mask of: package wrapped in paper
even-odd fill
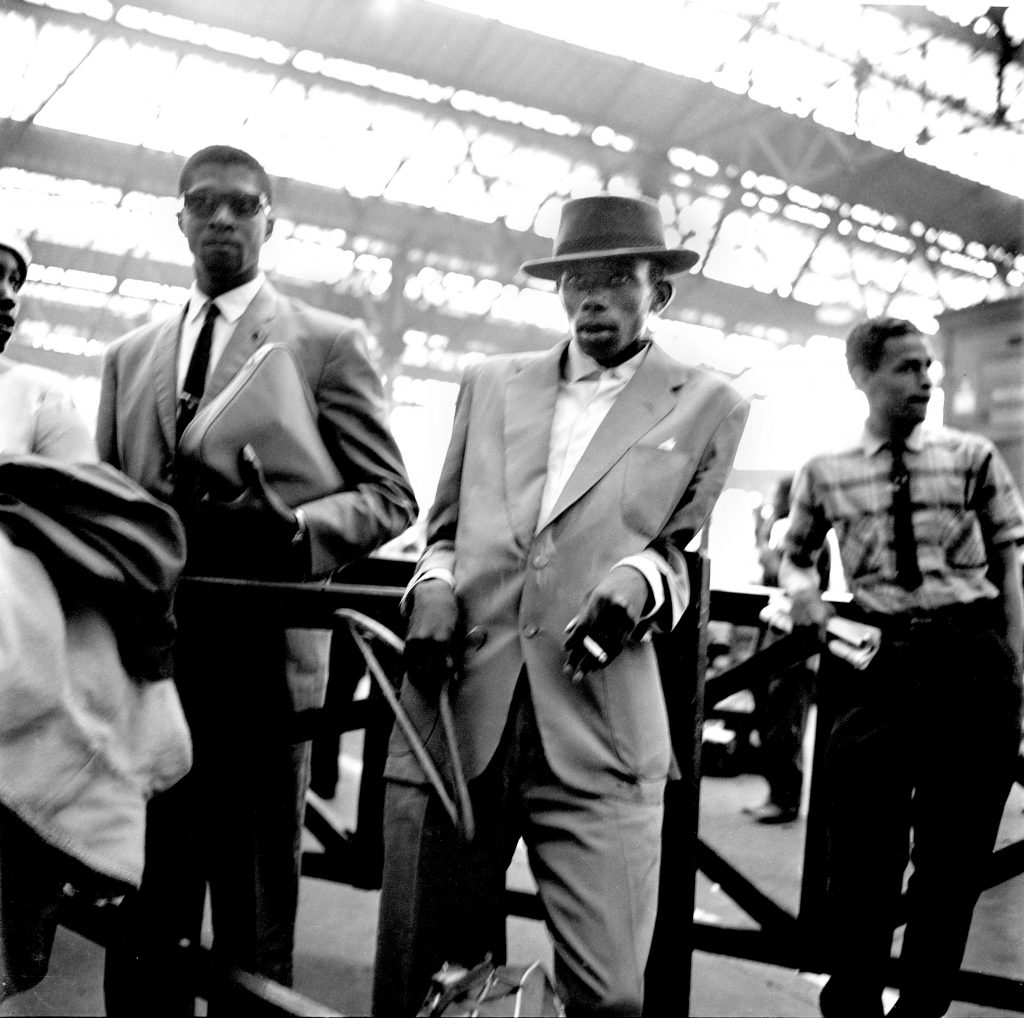
[[[833,615],[826,625],[827,638],[826,647],[834,655],[846,661],[859,670],[866,668],[876,654],[881,642],[881,631],[876,627]],[[790,599],[783,593],[773,594],[759,616],[762,622],[783,633],[790,633],[793,628]]]

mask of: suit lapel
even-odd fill
[[[670,412],[676,404],[678,390],[685,378],[685,370],[653,344],[641,366],[617,399],[597,430],[559,496],[544,526],[551,522],[593,487],[636,442]]]
[[[222,390],[235,376],[255,350],[264,342],[276,312],[278,300],[276,292],[268,283],[264,283],[239,320],[208,382],[199,406],[203,407]]]
[[[176,422],[178,406],[177,366],[180,335],[187,306],[181,313],[156,326],[153,350],[153,379],[159,424],[168,447],[173,450],[176,446]]]
[[[552,420],[560,379],[560,362],[567,343],[563,343],[531,360],[508,382],[505,394],[504,440],[505,444],[505,485],[509,516],[514,534],[521,547],[529,547],[536,530],[542,493],[546,476]]]

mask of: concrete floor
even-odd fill
[[[297,935],[296,990],[344,1014],[366,1014],[369,1004],[378,893],[306,878],[303,882]],[[760,803],[766,794],[763,780],[753,775],[707,779],[703,782],[701,836],[781,904],[794,909],[798,900],[804,821],[783,827],[762,827],[742,817],[741,806]],[[821,977],[700,952],[694,955],[691,1014],[699,1016],[815,1016]],[[63,929],[59,934],[49,976],[34,990],[0,1004],[0,1015],[102,1015],[102,950]],[[977,909],[966,961],[972,969],[1019,978],[1024,977],[1024,876],[984,894]],[[343,776],[338,796],[325,806],[345,828],[353,825],[353,797],[358,777],[359,735],[346,735],[342,756]],[[510,961],[542,960],[550,967],[551,951],[541,923],[512,918],[509,927]],[[698,879],[696,906],[701,920],[736,925],[754,925],[721,890],[702,877]],[[1016,785],[1006,808],[999,844],[1024,838],[1024,792]],[[957,1002],[948,1014],[957,1018],[1016,1014]],[[525,888],[533,886],[522,853],[511,868],[510,884]]]

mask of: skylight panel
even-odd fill
[[[9,12],[0,14],[0,36],[4,41],[3,59],[0,63],[0,116],[22,122],[38,110],[86,55],[96,39],[91,31],[48,22],[39,27],[36,19]]]
[[[267,99],[278,78],[274,72],[248,70],[197,54],[187,54],[167,77],[152,119],[146,126],[141,142],[147,147],[186,156],[206,145],[216,142],[226,142],[264,154],[265,139],[256,131],[247,131],[246,124],[252,110]]]
[[[38,6],[42,6],[74,14],[81,14],[94,19],[102,21],[109,20],[113,14],[112,4],[106,0],[28,0],[26,1]]]
[[[1018,105],[1024,86],[1016,72],[1005,76],[1002,97],[996,95],[997,80],[993,56],[957,40],[907,25],[891,13],[868,4],[787,2],[765,5],[764,17],[747,13],[746,5],[723,5],[681,0],[672,6],[652,0],[634,0],[629,20],[594,18],[589,0],[562,0],[557,6],[540,0],[430,0],[523,29],[703,81],[798,116],[810,115],[820,124],[1014,195],[1024,197],[1024,173],[1011,172],[967,141],[941,149],[927,143],[928,117],[921,118],[920,80],[941,109],[935,120],[968,114],[960,133],[970,132],[983,123],[1016,151],[1015,164],[1024,159],[1024,138],[987,119],[1002,105],[1019,119]],[[673,25],[652,42],[649,24]],[[784,67],[800,68],[791,78],[778,77]]]
[[[134,145],[142,143],[148,126],[156,116],[160,99],[177,65],[177,57],[172,51],[140,43],[131,44],[120,38],[109,38],[102,41],[86,58],[68,80],[44,106],[34,121],[42,126]]]

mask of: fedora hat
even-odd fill
[[[21,236],[8,228],[0,226],[0,247],[9,250],[21,262],[22,275],[27,277],[28,267],[31,262],[31,253],[28,246]]]
[[[668,274],[682,273],[692,267],[700,256],[691,250],[667,248],[661,215],[657,205],[646,199],[600,194],[567,201],[562,208],[559,226],[551,258],[527,261],[520,268],[525,274],[542,279],[557,280],[567,264],[617,257],[643,257],[662,264]]]

